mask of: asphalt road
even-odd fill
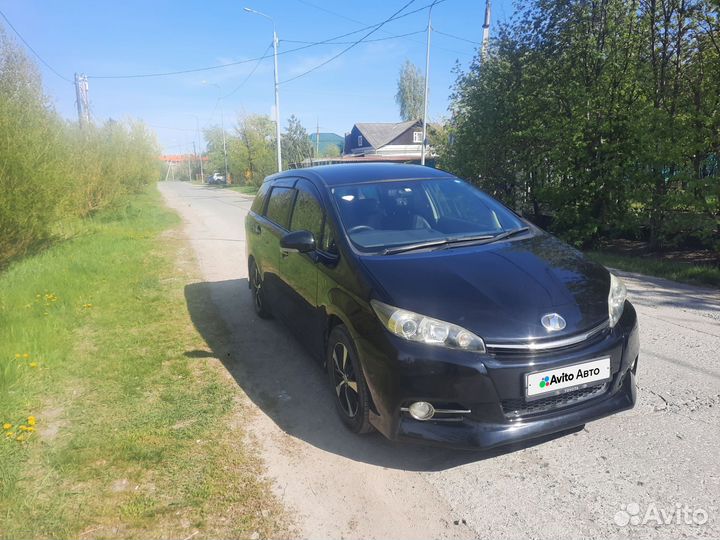
[[[361,437],[348,433],[336,418],[327,377],[279,322],[259,320],[253,315],[248,287],[243,221],[252,199],[226,189],[165,182],[158,185],[168,204],[184,217],[184,229],[197,257],[203,279],[184,288],[194,323],[237,382],[239,399],[251,400],[255,414],[243,419],[259,449],[275,491],[293,514],[298,535],[308,538],[611,538],[720,537],[720,309],[720,293],[649,277],[623,274],[640,319],[641,337],[638,403],[634,409],[587,425],[583,430],[536,444],[492,453],[465,452],[392,443],[377,434]]]

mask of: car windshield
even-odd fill
[[[502,233],[522,228],[524,224],[511,212],[496,201],[462,180],[452,178],[419,180],[388,181],[339,186],[332,189],[343,226],[352,242],[358,249],[368,252],[381,252],[418,244],[493,237]]]

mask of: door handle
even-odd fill
[[[257,225],[254,225],[253,229],[252,229],[255,234],[261,234],[262,229],[260,225],[256,224]]]

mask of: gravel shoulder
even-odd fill
[[[638,404],[635,409],[587,425],[585,429],[537,444],[490,453],[464,452],[392,443],[376,434],[361,438],[348,433],[336,418],[324,373],[279,323],[259,320],[253,315],[247,281],[243,220],[252,199],[228,190],[167,182],[158,185],[168,205],[183,216],[185,233],[194,250],[205,282],[186,286],[186,294],[195,325],[238,383],[238,395],[252,405],[256,413],[240,419],[257,441],[276,492],[295,516],[297,533],[304,538],[472,538],[678,537],[720,537],[717,494],[720,490],[720,292],[622,272],[640,317],[641,339]],[[678,505],[707,511],[707,522],[701,525],[684,523],[617,525],[618,514],[634,503],[639,505],[641,517],[653,504],[658,511],[675,512]],[[222,322],[223,332],[207,322],[211,317]]]

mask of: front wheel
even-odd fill
[[[336,409],[342,421],[350,431],[360,434],[369,432],[373,429],[369,421],[370,400],[368,391],[352,339],[347,330],[342,324],[332,329],[328,340],[327,359],[327,368],[335,399]]]
[[[272,315],[267,304],[262,278],[254,260],[250,262],[249,271],[249,275],[250,285],[254,308],[255,313],[261,318],[266,319],[272,318]]]

